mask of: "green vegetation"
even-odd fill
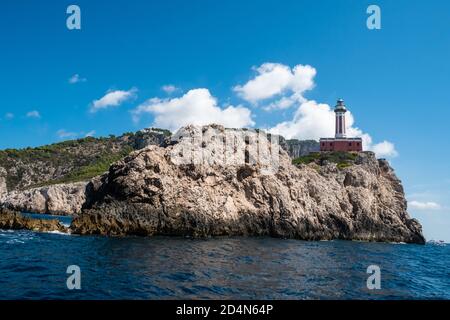
[[[107,172],[112,163],[118,161],[126,156],[134,150],[131,147],[127,146],[120,153],[108,155],[108,154],[103,155],[88,165],[82,166],[71,172],[63,177],[59,179],[51,180],[36,184],[30,187],[41,187],[43,186],[61,183],[70,183],[84,181],[92,178]]]
[[[122,137],[111,136],[107,138],[100,138],[88,137],[81,139],[66,141],[34,148],[12,149],[0,150],[0,167],[4,168],[8,173],[6,177],[6,182],[8,190],[20,189],[40,186],[58,183],[64,183],[81,181],[89,179],[105,172],[112,163],[124,157],[134,150],[134,142]]]
[[[102,138],[98,139],[91,137],[75,140],[70,140],[54,144],[42,146],[34,148],[14,149],[10,149],[0,150],[0,166],[7,164],[8,161],[12,159],[19,159],[23,161],[33,160],[35,161],[52,159],[56,154],[60,154],[68,149],[73,148],[82,147],[86,145],[95,143],[98,141],[102,141]]]
[[[323,165],[325,161],[336,163],[338,168],[342,169],[352,166],[358,155],[354,152],[313,152],[308,155],[297,158],[292,161],[295,165],[302,164],[309,164],[314,162],[319,165]]]
[[[307,155],[294,159],[293,159],[292,163],[295,164],[308,164],[312,162],[316,162],[316,160],[320,159],[320,153],[318,152],[313,152]]]
[[[352,166],[352,164],[348,162],[340,162],[337,164],[337,168],[342,170],[342,169]]]

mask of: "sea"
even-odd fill
[[[431,244],[423,245],[388,243],[374,243],[347,241],[325,241],[311,242],[269,238],[224,237],[205,239],[193,239],[177,237],[119,237],[83,236],[55,233],[39,233],[28,231],[0,230],[0,300],[25,299],[29,300],[48,299],[258,299],[438,299],[450,299],[450,244]],[[73,289],[73,275],[78,277],[78,286]],[[58,217],[65,224],[70,224],[70,218]],[[31,215],[43,218],[55,218],[47,215]],[[77,275],[69,266],[77,266]]]

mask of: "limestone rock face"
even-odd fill
[[[87,182],[82,182],[78,183],[53,185],[49,186],[21,191],[13,191],[0,197],[0,202],[3,206],[13,210],[38,213],[42,213],[60,215],[69,215],[79,213],[86,199],[86,186]]]
[[[291,158],[296,158],[300,157],[305,156],[312,152],[320,152],[320,145],[318,141],[312,140],[302,140],[292,139],[286,140],[280,137],[281,139],[280,144],[283,149],[286,150]]]
[[[262,147],[253,148],[251,141],[265,142],[267,136],[252,132],[243,133],[250,139],[230,136],[234,131],[218,126],[195,127],[191,126],[182,130],[175,143],[166,147],[153,146],[137,151],[111,166],[109,172],[96,182],[88,185],[89,197],[81,213],[74,218],[71,228],[74,233],[113,235],[178,235],[199,237],[227,235],[266,235],[277,237],[311,240],[327,240],[336,239],[424,243],[421,225],[408,215],[402,185],[387,162],[376,159],[374,153],[360,153],[353,166],[339,170],[335,164],[293,166],[287,152],[281,148],[269,147],[269,152],[277,152],[278,159],[266,152],[254,162],[254,149],[261,153]],[[200,133],[209,138],[199,142],[189,134]],[[267,159],[277,162],[274,170],[267,170]],[[192,151],[189,158],[197,161],[182,161],[185,150]],[[231,148],[223,147],[223,142],[235,141]],[[229,161],[233,156],[240,161]],[[244,157],[236,156],[241,150]]]
[[[35,219],[27,217],[22,216],[19,212],[12,211],[4,208],[0,208],[0,229],[13,230],[29,230],[39,232],[49,232],[53,231],[64,232],[65,234],[69,230],[61,224],[60,224],[58,220],[51,220]]]
[[[0,168],[0,197],[1,197],[7,193],[6,177],[7,173],[5,169],[1,167]]]

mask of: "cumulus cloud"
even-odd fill
[[[315,101],[311,100],[301,103],[295,112],[292,120],[282,122],[273,127],[269,131],[275,134],[279,134],[288,139],[296,138],[301,140],[310,139],[318,140],[322,137],[334,137],[335,131],[335,114],[333,110],[328,104],[318,103]],[[386,157],[391,158],[397,156],[398,154],[393,143],[386,141],[376,144],[373,143],[372,138],[369,134],[365,133],[360,129],[354,126],[354,118],[350,111],[346,113],[346,128],[348,137],[361,137],[363,142],[363,148],[366,150],[374,151],[378,157]]]
[[[123,103],[136,97],[137,89],[133,88],[127,91],[122,90],[108,91],[102,98],[93,101],[90,111],[93,113],[101,109],[105,109],[110,107],[114,107],[118,106]]]
[[[74,84],[82,82],[86,82],[87,80],[87,79],[82,77],[78,74],[75,74],[69,78],[68,81],[70,84]]]
[[[292,120],[282,122],[278,124],[270,130],[272,133],[281,134],[287,139],[298,138],[303,140],[308,139],[312,139],[317,140],[321,137],[330,137],[334,136],[334,119],[335,115],[327,104],[321,104],[314,101],[307,101],[302,103],[295,113]],[[352,117],[350,114],[346,122],[350,124]]]
[[[211,95],[208,89],[201,88],[191,90],[182,96],[177,98],[167,99],[154,98],[149,100],[142,104],[132,111],[133,120],[138,121],[143,114],[150,114],[154,116],[154,126],[165,128],[175,131],[181,127],[189,124],[202,125],[213,123],[221,124],[227,127],[240,127],[253,126],[254,123],[251,117],[251,111],[241,106],[227,106],[223,108],[219,107],[216,98]]]
[[[162,90],[168,94],[171,94],[179,90],[180,89],[175,86],[170,84],[169,85],[165,85],[161,87]]]
[[[296,102],[300,102],[304,101],[303,92],[310,90],[314,87],[314,78],[316,74],[316,70],[312,67],[308,65],[297,65],[292,69],[288,66],[277,63],[265,63],[255,69],[257,75],[245,84],[236,86],[232,89],[243,99],[254,104],[264,100],[273,99],[265,109],[285,109],[290,107]]]
[[[409,208],[419,210],[437,210],[441,209],[441,207],[438,203],[434,202],[425,202],[415,201],[411,201],[407,204],[409,204]]]
[[[36,110],[31,110],[33,111],[30,111],[26,113],[26,117],[31,118],[39,118],[41,117],[40,113]]]
[[[398,156],[398,152],[396,151],[395,146],[394,144],[388,141],[383,141],[383,142],[375,144],[370,147],[379,157],[383,157],[392,158]]]

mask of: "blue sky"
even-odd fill
[[[427,238],[450,240],[450,149],[447,142],[450,99],[449,91],[450,75],[450,1],[268,1],[121,1],[34,1],[14,0],[0,3],[0,137],[0,148],[14,148],[39,145],[92,134],[99,136],[137,130],[153,124],[170,124],[174,127],[189,116],[178,111],[188,103],[207,102],[210,110],[192,109],[200,119],[205,114],[214,119],[239,119],[238,124],[251,122],[256,127],[273,128],[282,123],[296,124],[292,121],[301,104],[310,103],[308,111],[322,104],[333,105],[338,97],[344,98],[355,120],[353,127],[371,136],[373,147],[388,140],[396,150],[387,154],[404,184],[410,204],[410,214],[422,221]],[[281,92],[267,98],[250,98],[245,85],[259,76],[276,70],[292,79],[280,84]],[[366,26],[366,9],[371,3],[381,7],[382,30],[369,30]],[[76,3],[81,9],[81,30],[68,30],[66,26],[66,7]],[[312,67],[315,73],[301,89],[296,86],[294,68],[299,65]],[[291,107],[267,109],[269,105],[294,96],[295,101]],[[315,135],[318,131],[317,120],[308,131],[289,129],[295,135]],[[172,107],[172,113],[159,110]],[[167,85],[173,86],[172,90],[162,90]]]

